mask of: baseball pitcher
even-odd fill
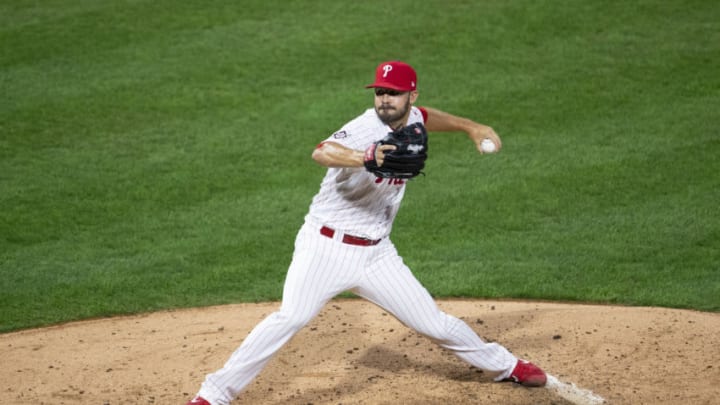
[[[328,169],[295,240],[295,250],[287,273],[280,308],[258,324],[219,370],[207,375],[196,397],[187,404],[228,405],[259,374],[270,359],[300,330],[316,316],[327,302],[340,293],[349,291],[376,304],[406,325],[450,351],[469,364],[494,376],[496,381],[510,381],[533,387],[546,385],[546,373],[531,363],[517,358],[500,344],[484,342],[466,323],[440,310],[430,295],[403,261],[390,238],[392,226],[407,187],[414,177],[422,175],[428,152],[428,131],[461,131],[466,133],[482,154],[485,143],[491,142],[495,153],[501,149],[501,140],[491,127],[435,109],[415,106],[418,95],[416,71],[405,62],[391,61],[382,63],[375,70],[375,81],[366,87],[374,90],[374,106],[343,126],[318,145],[312,153],[313,160]]]

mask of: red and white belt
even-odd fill
[[[342,238],[342,242],[347,244],[361,246],[373,246],[378,244],[382,240],[380,239],[374,240],[366,238],[351,235],[347,234],[343,234]],[[326,237],[333,238],[336,232],[335,230],[326,226],[322,226],[320,229],[320,233]]]

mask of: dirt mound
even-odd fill
[[[519,356],[533,361],[560,380],[585,388],[612,404],[714,404],[720,397],[720,314],[657,308],[466,300],[440,300],[442,309],[464,320],[486,340],[499,342]],[[220,367],[248,333],[261,320],[280,306],[276,303],[230,305],[79,322],[0,335],[0,386],[4,404],[184,404],[197,390],[205,374]],[[268,404],[570,404],[568,400],[547,389],[529,389],[508,383],[498,384],[423,337],[412,332],[382,310],[363,300],[333,300],[312,323],[287,344],[246,391],[237,403]]]

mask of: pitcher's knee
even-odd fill
[[[454,332],[461,321],[444,313],[440,312],[436,318],[432,320],[428,320],[414,329],[419,333],[440,344],[453,342],[456,338]]]
[[[283,327],[295,333],[299,331],[307,325],[315,316],[311,316],[302,314],[292,311],[281,311],[283,310],[277,312],[272,315],[275,319],[275,320],[283,325]]]
[[[424,336],[435,341],[440,341],[446,339],[448,335],[447,330],[440,324],[435,324],[433,325],[425,325],[422,327],[416,328],[412,328],[416,330],[415,331]]]

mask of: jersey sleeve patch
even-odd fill
[[[348,137],[348,133],[344,130],[343,130],[335,132],[332,136],[332,138],[337,139],[343,139]]]

